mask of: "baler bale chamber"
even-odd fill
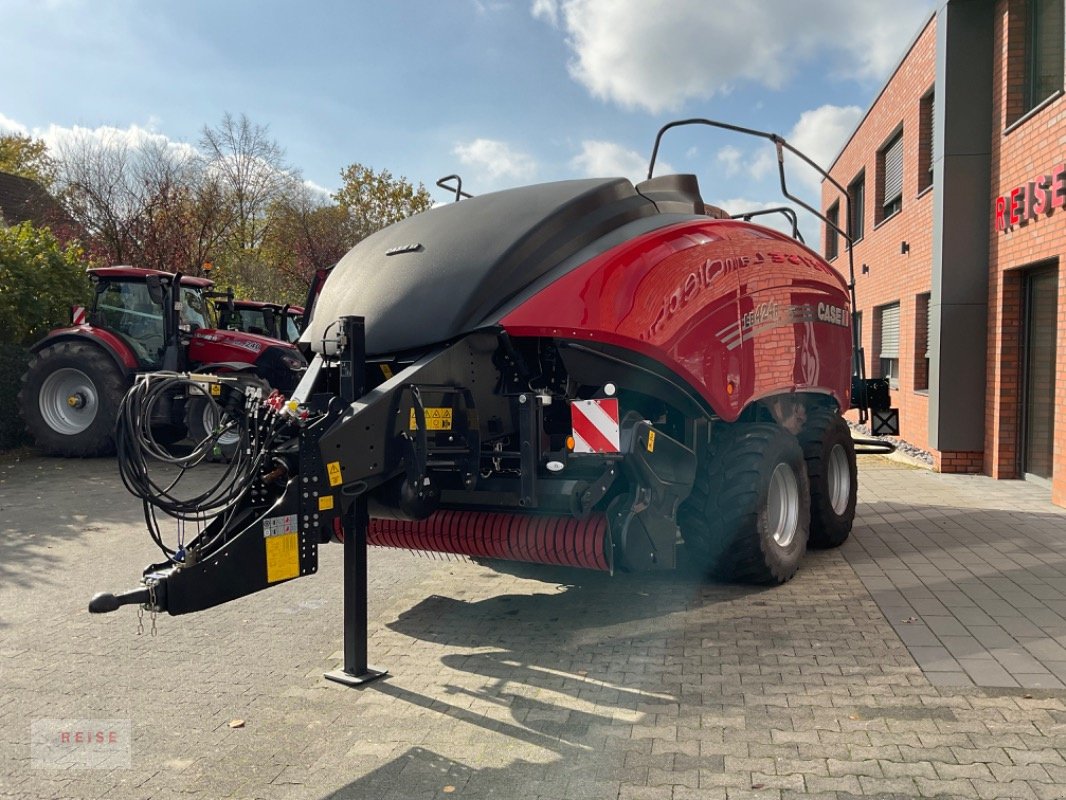
[[[808,417],[822,425],[846,405],[850,383],[850,318],[846,287],[836,274],[801,244],[766,229],[707,215],[691,177],[670,176],[634,187],[626,180],[569,181],[477,197],[407,220],[372,237],[337,264],[309,330],[312,345],[324,354],[346,315],[366,319],[366,404],[321,436],[323,458],[338,465],[342,493],[356,484],[368,494],[371,544],[605,569],[674,568],[680,543],[714,570],[758,581],[784,581],[794,572],[807,540],[807,481],[799,438]],[[721,494],[737,482],[755,491],[780,464],[745,462],[746,472],[714,475],[709,465],[737,451],[788,450],[765,502],[746,511],[766,518],[781,546],[756,564],[749,547],[769,548],[738,519],[725,529]],[[328,355],[310,394],[332,392]],[[853,457],[837,480],[853,495]],[[853,497],[834,516],[850,521]]]
[[[148,569],[138,590],[94,598],[92,611],[107,611],[129,602],[178,614],[205,608],[316,571],[319,544],[358,535],[372,545],[613,571],[663,570],[689,561],[718,576],[759,583],[782,583],[793,576],[807,547],[840,545],[851,531],[856,499],[856,448],[842,412],[873,395],[858,373],[849,283],[796,235],[792,237],[705,206],[694,175],[667,175],[635,184],[623,178],[564,181],[511,189],[439,206],[377,232],[351,250],[330,273],[302,338],[314,359],[288,403],[263,406],[248,437],[247,463],[232,501],[195,539]]]

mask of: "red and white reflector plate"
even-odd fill
[[[574,439],[574,453],[620,453],[619,402],[617,398],[571,401],[572,434]]]
[[[72,306],[72,324],[76,326],[85,324],[87,315],[85,306]]]

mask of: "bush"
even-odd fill
[[[21,378],[26,369],[29,358],[29,349],[18,345],[0,343],[0,406],[9,412],[0,415],[0,451],[14,448],[29,443],[29,437],[25,430],[21,416],[17,412],[17,396],[21,383]]]
[[[80,246],[71,246],[64,249],[49,230],[25,223],[9,228],[0,228],[0,344],[29,345],[52,328],[69,322],[71,305],[88,302],[90,289],[85,272],[87,266]]]
[[[17,395],[29,358],[29,346],[51,329],[69,323],[71,305],[86,303],[91,295],[82,250],[76,246],[63,248],[49,230],[25,223],[9,228],[0,227],[0,407],[7,411],[0,416],[0,450],[9,449],[28,442],[28,438],[17,410]]]

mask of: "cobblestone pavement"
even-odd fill
[[[113,462],[34,459],[0,466],[0,797],[37,798],[563,798],[1008,797],[1066,798],[1066,690],[945,685],[947,674],[979,680],[963,667],[923,672],[915,658],[926,645],[904,643],[911,630],[930,629],[947,650],[949,633],[931,628],[939,610],[908,586],[901,593],[917,622],[903,624],[893,595],[907,575],[935,578],[902,543],[908,542],[956,586],[970,580],[918,536],[921,531],[1000,597],[1011,588],[969,558],[972,551],[1054,611],[1054,597],[1032,592],[1026,573],[1063,592],[1062,578],[1023,558],[1029,552],[1053,570],[1056,562],[1040,547],[1061,548],[1062,515],[1026,486],[938,475],[863,456],[860,521],[847,548],[810,553],[797,579],[774,590],[715,585],[688,574],[633,577],[526,568],[497,572],[473,563],[430,560],[395,551],[371,552],[370,659],[393,674],[358,691],[322,679],[340,658],[340,547],[324,548],[321,573],[195,616],[158,619],[158,636],[136,635],[133,611],[90,619],[84,603],[94,591],[128,586],[153,555],[137,507],[119,486]],[[29,736],[35,721],[70,718],[130,722],[130,767],[66,770],[34,765]],[[1017,641],[1056,638],[1050,622],[1030,637],[1010,619],[1027,613],[988,616]],[[922,582],[966,626],[938,585]],[[1054,658],[1036,656],[1050,674]],[[947,528],[963,549],[939,535]]]
[[[908,494],[900,498],[898,476],[892,471],[871,470],[864,481],[863,534],[852,537],[843,548],[844,554],[928,678],[936,684],[1063,689],[1066,678],[1066,510],[1049,504],[1046,489],[1025,483],[996,481],[980,476],[952,477],[926,472],[913,476]]]

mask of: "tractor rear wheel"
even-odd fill
[[[95,345],[76,342],[60,342],[44,348],[35,355],[22,379],[22,386],[18,396],[20,411],[29,432],[43,451],[50,455],[70,457],[88,457],[108,455],[115,453],[114,427],[119,407],[127,388],[127,380],[114,362]]]
[[[195,445],[200,443],[209,437],[214,437],[219,426],[222,410],[218,403],[204,395],[194,395],[186,402],[186,424],[189,437]],[[238,427],[232,427],[219,434],[206,460],[228,462],[234,457],[240,445],[240,432]]]
[[[745,424],[722,430],[703,454],[692,493],[678,515],[687,550],[714,576],[735,581],[768,584],[783,583],[794,577],[806,548],[809,529],[810,493],[802,449],[793,435],[775,424]]]
[[[809,410],[806,424],[798,437],[803,450],[810,482],[811,510],[810,545],[817,548],[839,547],[848,538],[854,522],[857,497],[857,471],[854,444],[849,428],[843,418],[831,408],[822,408]]]

